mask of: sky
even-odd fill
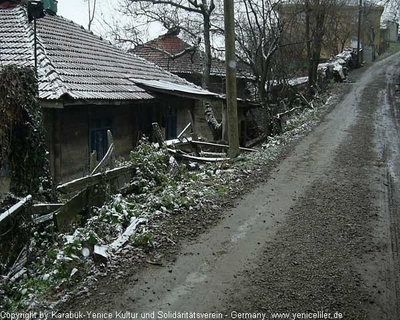
[[[96,17],[91,29],[96,34],[107,38],[107,33],[108,29],[104,21],[108,21],[111,25],[113,20],[123,21],[123,16],[116,10],[119,0],[97,0]],[[83,26],[87,29],[88,25],[88,8],[86,0],[58,0],[58,12],[57,14],[75,22],[76,23]],[[143,40],[150,40],[155,38],[164,32],[159,26],[152,27],[149,32],[148,39]]]
[[[111,22],[114,19],[118,21],[123,21],[123,17],[119,14],[115,7],[118,5],[119,0],[97,0],[97,5],[96,18],[92,26],[92,31],[96,34],[107,38],[107,28],[103,20]],[[87,28],[88,22],[88,13],[87,2],[84,0],[58,0],[58,14]],[[152,27],[148,36],[148,40],[155,38],[163,32],[160,27]]]
[[[73,21],[81,25],[87,26],[87,23],[88,17],[86,9],[86,5],[83,0],[59,0],[58,3],[58,15],[60,15]]]
[[[87,3],[83,0],[58,0],[58,14],[83,26],[87,29],[88,23],[88,10]],[[101,35],[106,32],[103,25],[99,19],[102,13],[105,18],[110,18],[118,14],[115,9],[113,5],[109,4],[112,2],[116,3],[116,0],[97,0],[98,2],[97,13],[96,11],[98,17],[94,23],[92,29],[96,34]]]

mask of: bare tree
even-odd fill
[[[211,22],[216,6],[215,0],[122,0],[125,15],[135,18],[145,24],[149,24],[155,22],[161,23],[163,27],[169,30],[175,27],[179,27],[184,35],[184,41],[189,37],[189,42],[193,43],[193,46],[198,46],[199,33],[203,38],[203,45],[205,53],[203,56],[203,68],[201,84],[204,89],[209,89],[212,60],[211,27]],[[208,102],[203,103],[205,117],[211,131],[215,140],[221,139],[222,134],[222,124],[217,121],[214,115],[213,109]],[[118,40],[124,40],[120,36]]]
[[[327,24],[331,21],[330,17],[334,17],[341,9],[346,0],[294,0],[281,7],[285,16],[290,18],[291,24],[286,24],[286,28],[285,32],[292,34],[292,42],[294,36],[297,39],[302,39],[306,45],[305,47],[308,66],[309,85],[310,93],[312,93],[317,83],[317,72],[326,33]]]
[[[215,7],[214,0],[125,0],[125,5],[126,13],[132,16],[144,17],[147,18],[147,23],[157,21],[163,24],[164,27],[168,29],[179,26],[187,32],[193,34],[193,31],[186,28],[182,21],[185,20],[186,24],[198,23],[200,21],[194,17],[201,17],[202,29],[204,40],[205,58],[202,82],[203,88],[208,88],[210,81],[211,60],[212,60],[210,27],[211,29],[211,17]],[[197,40],[198,35],[195,35]]]
[[[250,67],[256,80],[257,88],[257,98],[263,105],[265,112],[265,117],[264,122],[268,131],[274,113],[270,105],[267,90],[272,78],[272,58],[279,48],[282,27],[282,23],[277,9],[281,1],[271,0],[242,0],[237,3],[236,30],[237,52],[239,61]]]
[[[358,21],[354,19],[354,11],[350,10],[343,6],[341,10],[335,10],[328,16],[327,21],[329,28],[325,34],[324,39],[324,43],[326,48],[331,55],[336,55],[343,51],[345,47],[351,40],[353,36],[357,34],[357,27]]]
[[[98,0],[84,0],[88,5],[88,30],[90,31],[95,18],[96,9],[97,1]]]

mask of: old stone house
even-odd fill
[[[89,169],[89,155],[96,149],[99,160],[104,154],[107,147],[107,130],[111,130],[114,136],[115,150],[116,156],[127,156],[134,147],[142,134],[150,134],[151,122],[159,122],[166,138],[172,138],[191,121],[191,110],[195,107],[197,99],[219,99],[218,95],[202,89],[146,60],[132,54],[124,52],[80,26],[56,14],[56,2],[45,1],[44,16],[36,20],[37,27],[34,31],[34,22],[30,21],[27,6],[20,1],[12,1],[0,1],[0,66],[14,65],[34,67],[36,60],[39,89],[39,97],[43,111],[46,130],[51,170],[55,183],[64,182],[87,174]],[[1,172],[4,177],[5,170]]]

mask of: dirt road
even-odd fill
[[[400,234],[400,114],[400,95],[398,91],[400,82],[400,53],[368,67],[355,77],[355,83],[344,85],[350,86],[349,91],[315,130],[301,141],[288,156],[275,168],[267,182],[259,186],[241,199],[233,209],[223,213],[224,217],[219,223],[197,239],[184,245],[175,262],[163,267],[152,266],[125,280],[125,285],[115,289],[113,294],[98,295],[82,303],[86,311],[111,312],[114,318],[185,318],[211,316],[229,319],[293,319],[297,318],[332,319],[377,319],[400,320],[400,262],[398,249]],[[196,316],[189,312],[200,312]]]

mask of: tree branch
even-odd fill
[[[197,7],[199,6],[197,6],[194,8],[189,6],[185,6],[179,3],[175,2],[171,0],[129,0],[132,2],[130,3],[139,2],[146,2],[154,4],[161,4],[168,5],[184,10],[191,12],[198,13],[202,13],[202,10]],[[193,1],[189,0],[189,2],[191,5]],[[196,1],[193,3],[197,3],[197,1]]]

